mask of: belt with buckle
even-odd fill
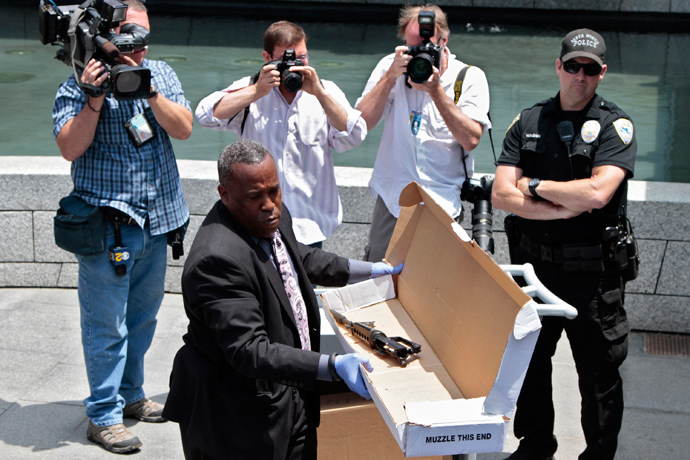
[[[531,255],[540,259],[543,261],[561,265],[565,271],[604,272],[604,267],[602,247],[601,243],[587,243],[569,244],[558,247],[554,247],[531,242],[523,233],[520,239],[520,246],[524,249]]]
[[[520,239],[520,246],[533,256],[539,258],[543,261],[559,264],[563,262],[563,253],[562,249],[532,242],[523,234]]]
[[[135,219],[122,211],[114,208],[108,207],[104,207],[104,220],[109,222],[122,224],[127,225],[134,225],[139,226]]]

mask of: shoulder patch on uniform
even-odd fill
[[[596,120],[589,120],[583,124],[581,131],[581,137],[585,143],[592,143],[597,138],[600,133],[601,127],[600,123]]]
[[[633,137],[634,130],[633,125],[631,121],[623,118],[620,118],[613,122],[616,131],[623,142],[626,145],[630,143]]]
[[[520,112],[514,119],[506,131],[506,134],[520,118],[521,116]]]

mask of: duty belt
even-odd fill
[[[578,271],[585,272],[604,272],[604,265],[602,247],[602,243],[590,243],[570,244],[559,247],[555,247],[534,243],[522,234],[519,245],[531,255],[540,259],[543,261],[561,265],[565,271],[572,272]]]

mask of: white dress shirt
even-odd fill
[[[465,176],[462,158],[464,155],[468,174],[471,178],[474,170],[474,160],[470,151],[465,151],[447,127],[439,111],[428,93],[406,87],[404,74],[398,78],[388,96],[382,117],[386,121],[372,176],[369,185],[374,197],[381,196],[391,214],[398,218],[400,210],[398,202],[401,191],[409,182],[416,181],[439,196],[441,205],[454,217],[461,213],[462,205],[460,195]],[[485,133],[491,126],[488,116],[489,106],[489,88],[484,72],[477,67],[471,66],[465,75],[462,94],[457,104],[464,114],[482,124]],[[448,67],[441,77],[441,84],[450,99],[454,100],[454,85],[458,74],[465,64],[448,54]],[[381,59],[372,73],[357,104],[370,92],[389,68],[395,57],[391,54]],[[417,135],[412,134],[413,110],[421,115]]]
[[[292,104],[288,104],[276,86],[269,94],[251,104],[242,135],[240,131],[245,112],[243,108],[233,119],[218,119],[213,116],[214,108],[221,98],[229,92],[244,88],[250,84],[250,77],[246,77],[235,82],[225,90],[212,93],[200,102],[196,110],[196,117],[201,126],[214,129],[235,131],[240,139],[250,139],[259,142],[267,148],[275,160],[281,186],[282,198],[290,210],[293,220],[293,229],[298,241],[304,244],[310,244],[325,240],[333,234],[342,220],[342,208],[335,180],[332,149],[340,153],[358,146],[367,135],[367,126],[360,112],[352,108],[345,95],[333,82],[321,80],[326,91],[344,107],[348,114],[346,131],[339,131],[329,122],[324,110],[316,97],[303,91],[298,91]]]

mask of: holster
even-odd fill
[[[183,243],[187,228],[188,228],[189,220],[188,218],[187,221],[180,227],[167,233],[167,243],[171,246],[173,259],[177,260],[184,255],[184,247]]]
[[[636,239],[634,235],[631,223],[626,216],[622,215],[619,218],[619,224],[615,227],[608,227],[605,231],[605,235],[611,235],[607,240],[605,237],[605,244],[608,249],[607,256],[617,270],[619,271],[624,282],[632,281],[637,278],[639,271],[639,267],[640,261]]]

